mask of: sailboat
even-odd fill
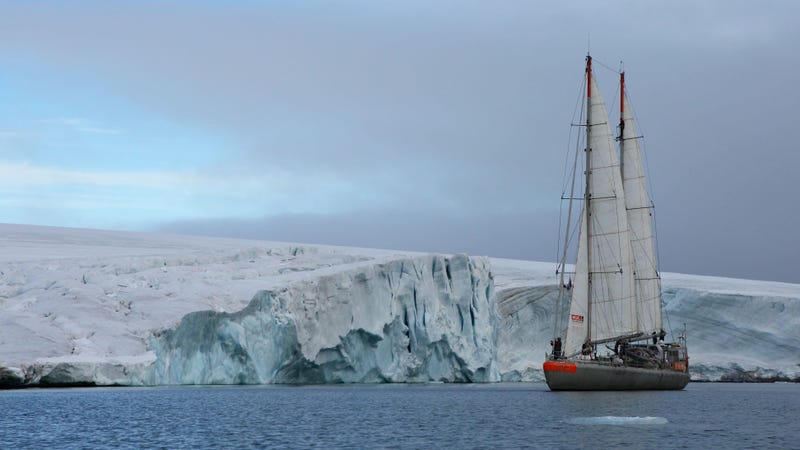
[[[615,137],[612,133],[606,108],[592,72],[592,57],[586,56],[585,120],[586,137],[583,198],[574,195],[578,156],[576,151],[572,180],[572,193],[566,198],[570,201],[563,255],[559,263],[560,291],[552,349],[542,367],[550,390],[681,390],[689,381],[685,329],[675,342],[665,342],[661,305],[661,284],[656,261],[652,208],[646,185],[639,142],[625,89],[624,71],[620,73],[620,111],[619,134]],[[566,271],[567,249],[570,245],[572,201],[580,202],[579,234],[574,274]],[[569,314],[562,314],[561,304],[569,296]]]

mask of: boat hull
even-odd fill
[[[688,372],[669,369],[655,369],[608,365],[594,361],[545,361],[543,369],[548,386],[552,391],[572,390],[676,390],[680,390],[685,388],[689,381],[689,376]]]

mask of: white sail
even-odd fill
[[[588,112],[587,173],[588,180],[582,216],[582,226],[576,270],[576,287],[573,292],[565,348],[565,352],[568,356],[586,340],[597,341],[612,340],[617,337],[633,334],[637,331],[637,318],[634,291],[631,248],[623,187],[619,164],[605,106],[597,86],[589,70]],[[577,288],[586,278],[588,289]]]
[[[622,174],[632,250],[634,262],[634,273],[639,331],[649,334],[662,328],[662,320],[660,298],[660,280],[657,269],[652,222],[652,210],[646,186],[639,143],[632,114],[624,87],[624,78],[622,78],[622,121],[621,146]]]
[[[571,286],[572,294],[566,336],[563,349],[564,355],[571,355],[580,352],[582,345],[585,341],[587,336],[588,316],[588,271],[586,217],[584,210],[581,215],[581,222],[578,249],[578,255],[575,270],[574,281]]]

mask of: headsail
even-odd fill
[[[587,57],[587,130],[586,189],[576,269],[576,287],[573,291],[566,339],[564,350],[566,355],[575,354],[586,340],[603,341],[637,332],[631,248],[620,168],[606,109],[591,71],[591,57]],[[587,289],[577,288],[585,278]]]
[[[660,280],[657,268],[652,221],[652,209],[646,186],[639,141],[637,136],[633,117],[624,84],[624,72],[620,77],[621,104],[620,135],[620,149],[622,164],[622,174],[631,244],[634,262],[634,274],[637,303],[638,329],[647,334],[662,329],[662,320],[660,298]]]

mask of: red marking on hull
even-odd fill
[[[543,365],[543,371],[561,372],[574,373],[578,370],[576,364],[572,363],[560,362],[550,361],[546,361]]]

